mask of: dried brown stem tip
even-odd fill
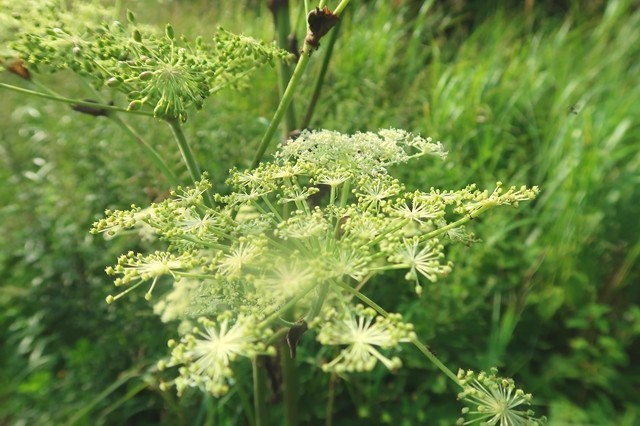
[[[308,330],[308,326],[305,320],[301,320],[290,328],[286,336],[286,340],[290,350],[290,355],[292,359],[296,358],[297,347],[300,339],[303,334]]]
[[[322,37],[327,34],[328,31],[337,24],[339,17],[331,12],[328,7],[324,7],[323,9],[317,8],[309,13],[307,20],[309,29],[304,42],[316,49],[320,46],[319,42]]]
[[[6,69],[10,72],[17,75],[25,80],[30,81],[31,79],[31,74],[29,70],[25,66],[23,60],[19,59],[14,59],[6,64]]]

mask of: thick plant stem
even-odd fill
[[[420,342],[418,338],[415,337],[411,339],[411,343],[415,346],[439,369],[457,385],[461,386],[456,375],[439,360],[424,344]],[[382,316],[386,318],[390,314],[372,300],[360,292],[357,291],[347,284],[338,282],[338,285],[343,289],[354,295],[356,297],[372,308]]]
[[[332,426],[333,422],[333,414],[335,398],[335,389],[337,380],[337,376],[335,372],[333,372],[329,380],[328,400],[326,409],[325,420],[325,426]]]
[[[258,166],[263,157],[276,130],[291,102],[294,94],[300,82],[302,76],[308,64],[312,47],[305,44],[305,46],[291,78],[274,116],[261,141],[250,167],[252,169]]]
[[[281,365],[283,381],[283,395],[285,411],[285,426],[295,426],[298,424],[297,397],[298,393],[297,388],[297,372],[295,360],[290,357],[288,344],[283,338],[281,348]],[[292,320],[291,315],[287,315],[288,319]]]
[[[258,166],[264,155],[274,134],[280,123],[292,100],[295,92],[301,80],[301,78],[309,62],[310,56],[316,48],[305,42],[298,62],[291,78],[272,120],[263,137],[258,147],[255,155],[250,167],[252,169]],[[348,4],[350,0],[342,0],[333,13],[338,16]]]
[[[273,15],[276,32],[277,45],[281,48],[286,50],[290,47],[288,38],[291,31],[291,27],[289,13],[289,0],[275,0],[270,3],[270,7]],[[279,61],[277,65],[279,80],[279,89],[281,98],[283,97],[288,83],[291,80],[292,70],[289,64]],[[285,113],[285,121],[284,136],[286,137],[290,132],[296,128],[295,121],[295,113],[294,104],[292,101]]]
[[[201,173],[196,161],[194,154],[189,145],[183,132],[182,127],[178,119],[168,119],[167,122],[172,130],[180,151],[188,170],[194,184],[199,181],[201,177]],[[208,190],[205,194],[205,199],[209,207],[213,207],[214,203],[213,198]]]
[[[254,409],[255,419],[255,426],[267,426],[266,409],[266,381],[265,374],[261,365],[259,357],[255,357],[252,362],[253,378]]]
[[[330,37],[327,43],[326,49],[318,76],[316,82],[308,107],[300,127],[302,129],[308,128],[315,109],[315,107],[319,99],[328,67],[333,51],[334,46],[338,36],[341,23],[339,20],[338,22],[331,32]]]

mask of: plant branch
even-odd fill
[[[288,39],[291,32],[291,27],[289,13],[289,0],[270,1],[270,6],[273,16],[276,32],[277,46],[288,51],[289,45]],[[292,75],[292,70],[289,64],[279,61],[277,65],[279,80],[279,89],[281,98],[283,97],[288,83]],[[295,111],[293,102],[292,101],[285,113],[285,121],[284,136],[286,137],[290,132],[296,128],[295,121]]]
[[[115,112],[112,114],[107,114],[107,117],[120,127],[122,131],[130,135],[146,152],[150,160],[163,174],[167,179],[170,185],[175,188],[181,184],[174,172],[166,163],[155,148],[154,148],[128,124],[119,117]],[[92,96],[95,96],[103,104],[105,104],[104,99],[99,92],[95,89],[83,79],[80,79],[86,89],[92,92]],[[50,91],[50,93],[55,94],[54,92],[49,89],[39,85],[44,90]]]
[[[265,398],[266,394],[266,381],[264,372],[260,366],[259,355],[252,360],[253,382],[254,407],[255,417],[255,426],[267,426],[266,409],[266,402]]]
[[[427,241],[425,240],[431,239],[440,235],[452,229],[459,227],[482,214],[484,212],[494,206],[494,203],[490,202],[486,202],[485,204],[476,210],[471,213],[466,215],[462,218],[443,227],[430,232],[425,234],[420,237],[420,240]]]
[[[300,126],[301,129],[305,129],[309,127],[316,105],[319,99],[328,67],[333,51],[334,46],[338,36],[341,23],[339,20],[338,22],[332,31],[327,44],[326,49],[321,66],[311,98],[305,115]]]
[[[283,96],[278,106],[273,118],[262,139],[258,147],[254,158],[250,167],[252,169],[256,167],[262,159],[266,151],[275,132],[291,102],[294,94],[301,80],[301,78],[309,62],[311,55],[316,48],[305,42],[303,46],[299,60]],[[342,0],[333,13],[338,16],[348,4],[350,0]]]
[[[433,364],[455,383],[461,386],[456,375],[437,358],[425,345],[421,343],[417,337],[413,337],[411,341]],[[338,282],[337,284],[343,289],[352,294],[359,299],[372,308],[382,316],[387,318],[390,314],[372,300],[363,294],[357,291],[347,284]]]
[[[297,396],[298,392],[297,387],[297,370],[295,362],[288,353],[290,349],[286,339],[282,339],[280,349],[281,355],[280,355],[283,384],[283,392],[285,412],[285,420],[284,424],[287,426],[296,426],[298,423]],[[292,309],[285,313],[286,318],[291,321],[293,320]]]
[[[258,166],[263,157],[276,130],[292,100],[295,92],[301,80],[301,78],[308,64],[312,47],[305,43],[302,53],[287,87],[275,113],[258,147],[254,158],[250,167],[252,169]]]
[[[59,102],[88,107],[93,108],[97,108],[110,111],[124,112],[126,113],[142,115],[150,117],[153,117],[153,114],[145,111],[135,111],[107,104],[101,104],[93,102],[68,98],[52,93],[51,94],[39,92],[4,83],[0,83],[0,88],[3,88],[25,94]]]
[[[172,130],[182,156],[194,184],[199,181],[201,177],[201,173],[196,161],[195,156],[185,137],[182,127],[178,119],[175,118],[166,120]],[[209,207],[214,207],[214,202],[209,190],[208,189],[205,193],[206,202]]]

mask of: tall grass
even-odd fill
[[[460,45],[452,42],[434,28],[448,29],[445,18],[427,1],[411,21],[401,20],[388,2],[375,2],[372,8],[354,15],[352,31],[346,29],[336,53],[332,86],[319,117],[323,117],[323,126],[360,129],[392,125],[416,130],[442,140],[450,150],[449,165],[437,170],[425,162],[423,172],[407,171],[416,187],[462,185],[471,181],[490,188],[495,181],[540,185],[543,192],[532,210],[518,215],[521,219],[504,226],[512,212],[494,214],[474,226],[480,236],[492,235],[478,248],[453,248],[457,266],[446,289],[432,289],[431,299],[413,303],[413,308],[428,326],[424,328],[462,366],[504,365],[536,384],[558,425],[571,422],[571,412],[587,411],[595,424],[633,422],[640,413],[628,404],[639,395],[630,385],[640,372],[633,367],[633,354],[638,352],[638,291],[632,284],[639,276],[638,182],[640,178],[640,14],[634,1],[607,1],[605,11],[591,20],[577,14],[578,8],[564,16],[548,17],[536,9],[528,16],[501,9],[481,22]],[[473,345],[478,350],[460,354],[455,341]],[[346,97],[342,87],[357,87]],[[332,117],[348,117],[347,122],[334,121]],[[357,22],[365,15],[373,24]]]

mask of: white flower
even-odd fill
[[[279,263],[272,266],[272,270],[268,272],[260,279],[256,282],[256,286],[269,297],[278,300],[282,300],[290,298],[296,295],[301,290],[307,288],[315,279],[317,275],[312,267],[308,265],[304,265],[292,255],[287,259],[278,259]]]
[[[329,272],[332,276],[340,278],[348,276],[359,282],[367,274],[367,264],[371,261],[369,257],[362,254],[362,252],[349,247],[344,247],[340,245],[331,252],[322,257],[324,264],[324,269]]]
[[[256,318],[240,316],[235,322],[231,322],[231,314],[227,312],[218,317],[218,323],[205,318],[198,319],[203,329],[196,328],[192,333],[182,338],[180,343],[169,341],[172,351],[169,363],[163,362],[159,364],[160,369],[178,365],[184,365],[179,370],[179,377],[173,380],[179,395],[188,387],[197,387],[217,397],[225,394],[229,388],[229,383],[233,376],[233,372],[230,366],[239,357],[252,358],[261,353],[268,353],[273,354],[273,349],[269,349],[263,344],[257,341],[257,336],[268,338],[270,334],[260,330],[254,325],[258,323]]]
[[[423,198],[421,192],[417,192],[412,194],[408,194],[404,199],[398,200],[391,210],[399,216],[421,224],[425,221],[435,219],[442,216],[444,214],[444,210],[443,206],[428,199]]]
[[[364,177],[359,183],[355,193],[363,209],[367,209],[372,208],[377,211],[377,209],[391,197],[398,195],[404,188],[397,179],[385,175],[372,178],[368,176]]]
[[[225,254],[219,262],[217,267],[217,271],[228,279],[233,279],[239,277],[243,267],[258,258],[263,251],[263,242],[242,240],[237,245],[233,246],[229,253]]]
[[[337,317],[334,310],[327,315],[329,320],[323,324],[317,338],[322,345],[349,345],[336,358],[322,367],[324,371],[349,372],[371,371],[380,360],[388,369],[393,371],[401,367],[401,361],[398,357],[389,358],[383,355],[377,348],[392,348],[397,346],[402,342],[409,342],[413,334],[411,325],[400,322],[401,316],[393,313],[386,318],[377,315],[373,309],[358,305],[355,312],[351,312],[342,317]]]
[[[411,269],[404,277],[408,280],[418,281],[417,272],[432,282],[436,281],[439,275],[447,275],[451,270],[450,264],[441,264],[440,259],[444,256],[442,252],[443,248],[436,238],[423,243],[417,238],[405,239],[403,243],[392,256],[388,260]]]
[[[472,371],[459,370],[458,379],[464,390],[457,397],[472,405],[473,409],[466,408],[462,410],[463,415],[472,418],[466,422],[463,417],[458,420],[457,425],[466,425],[476,423],[494,426],[531,426],[540,425],[546,422],[545,418],[538,419],[533,418],[534,412],[528,409],[524,411],[520,406],[529,405],[532,398],[531,394],[526,394],[520,389],[516,389],[513,379],[496,377],[497,369],[492,369],[491,374],[481,372],[477,375]]]
[[[152,280],[152,283],[144,298],[150,301],[152,292],[159,278],[168,274],[175,279],[179,278],[180,272],[191,270],[198,263],[198,259],[195,256],[188,252],[177,255],[167,252],[163,252],[157,251],[152,254],[146,256],[129,251],[128,253],[119,257],[117,266],[105,268],[108,275],[122,275],[114,281],[116,286],[130,285],[133,281],[135,284],[116,296],[107,296],[107,302],[110,303],[124,295],[146,281]]]

